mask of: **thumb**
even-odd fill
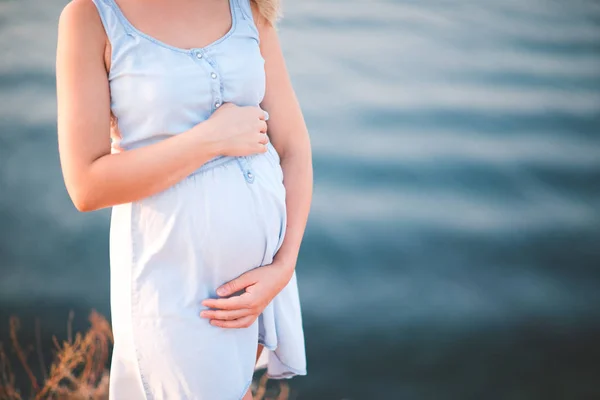
[[[222,297],[231,295],[237,292],[241,291],[247,287],[255,283],[250,273],[252,271],[249,271],[236,278],[220,286],[216,291],[217,294]]]

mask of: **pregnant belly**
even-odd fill
[[[244,158],[242,164],[235,159],[215,167],[195,173],[167,190],[131,204],[127,213],[113,211],[111,226],[111,274],[115,279],[122,269],[129,269],[127,290],[131,290],[136,297],[139,313],[148,317],[173,315],[197,318],[201,307],[200,302],[208,297],[216,297],[215,291],[217,287],[253,268],[271,263],[284,237],[286,224],[285,191],[282,181],[282,174],[277,155],[272,146],[267,153]],[[111,290],[119,290],[116,286],[111,284]]]

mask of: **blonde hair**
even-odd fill
[[[264,18],[270,23],[274,25],[282,16],[280,5],[280,0],[252,0],[253,5],[257,8],[260,15]]]

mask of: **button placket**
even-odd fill
[[[213,98],[213,111],[219,108],[223,103],[223,86],[219,75],[217,71],[217,67],[215,62],[201,50],[197,50],[194,52],[196,60],[203,63],[205,62],[205,65],[209,67],[209,75],[211,79],[211,90]]]
[[[242,156],[237,158],[238,164],[243,175],[246,182],[250,183],[250,184],[254,182],[255,176],[250,166],[250,164],[246,158]]]
[[[194,52],[197,61],[204,63],[210,67],[211,91],[213,95],[213,101],[214,110],[218,109],[223,104],[223,85],[219,75],[217,66],[215,62],[200,50]],[[238,164],[246,182],[252,184],[255,179],[255,175],[247,158],[248,157],[241,157],[237,157]],[[268,113],[265,112],[265,118],[268,119]]]
[[[222,82],[218,73],[218,69],[216,64],[213,59],[209,58],[210,57],[205,57],[206,62],[207,62],[211,69],[210,73],[211,83],[213,98],[213,102],[214,110],[218,109],[223,103],[223,87]]]
[[[254,177],[253,173],[249,170],[248,170],[245,175],[246,181],[250,183],[252,183],[254,181]]]

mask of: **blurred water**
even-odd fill
[[[311,132],[314,151],[315,198],[298,269],[309,358],[309,376],[292,381],[298,399],[599,399],[600,347],[597,343],[600,325],[600,3],[590,0],[466,1],[306,1],[285,2],[280,34],[289,68]],[[54,61],[57,18],[65,1],[0,0],[0,295],[1,339],[6,337],[7,314],[42,315],[46,337],[63,328],[67,310],[74,308],[83,322],[91,306],[108,315],[108,211],[79,215],[71,205],[62,182],[56,147]],[[22,334],[31,336],[32,324]]]

